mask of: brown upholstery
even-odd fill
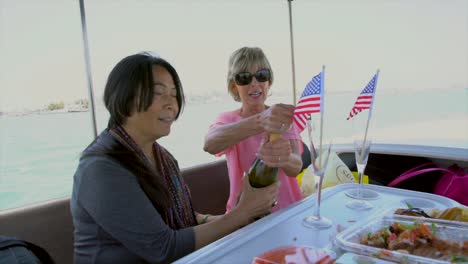
[[[229,195],[229,179],[226,161],[224,160],[204,164],[182,170],[182,175],[191,192],[193,205],[195,210],[200,213],[211,214],[225,214],[226,205]]]
[[[73,263],[73,228],[69,202],[69,198],[64,198],[44,202],[30,206],[4,211],[0,211],[0,235],[13,236],[33,243],[44,248],[58,264],[62,264]]]

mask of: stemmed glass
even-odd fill
[[[314,214],[303,219],[303,224],[307,227],[319,229],[326,229],[332,227],[332,221],[320,215],[321,195],[322,188],[322,184],[327,165],[329,158],[332,143],[329,144],[327,149],[325,151],[322,146],[321,137],[319,133],[313,133],[316,127],[315,124],[316,123],[312,124],[312,120],[308,120],[307,124],[310,143],[311,166],[313,170],[314,175],[319,176],[319,180],[316,204],[314,208]]]
[[[378,193],[373,191],[369,190],[363,188],[364,171],[366,167],[368,160],[369,155],[372,142],[371,138],[365,133],[358,133],[355,137],[354,141],[354,145],[356,164],[358,172],[359,180],[358,188],[354,188],[346,192],[346,195],[354,199],[346,203],[346,207],[356,210],[365,210],[370,209],[374,206],[369,202],[365,200],[375,199],[379,197]],[[355,122],[353,124],[354,130],[357,130]]]

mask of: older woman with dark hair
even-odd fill
[[[244,178],[242,195],[238,204],[229,214],[208,218],[193,211],[189,192],[181,176],[177,161],[167,150],[156,142],[160,138],[169,135],[172,123],[179,117],[184,104],[184,95],[179,77],[175,69],[166,60],[146,54],[136,54],[125,58],[116,65],[109,75],[104,93],[104,102],[110,114],[109,126],[84,150],[74,177],[73,192],[71,200],[71,208],[75,230],[75,263],[165,263],[173,261],[249,223],[254,219],[269,212],[277,194],[278,185],[255,190]]]

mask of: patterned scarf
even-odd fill
[[[191,202],[190,193],[188,188],[181,177],[177,161],[175,159],[167,150],[155,142],[153,145],[153,153],[156,165],[156,169],[145,155],[140,147],[121,126],[117,126],[109,130],[111,135],[124,145],[137,154],[142,160],[145,165],[154,173],[154,177],[160,177],[163,183],[167,188],[171,198],[169,210],[165,214],[163,217],[168,225],[174,229],[179,229],[193,226],[197,224],[193,208]]]

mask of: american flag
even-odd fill
[[[355,116],[360,112],[364,110],[370,109],[374,97],[376,85],[377,77],[378,73],[376,73],[371,80],[363,90],[358,97],[356,101],[347,118],[347,121]]]
[[[294,113],[294,121],[301,133],[306,126],[306,123],[312,113],[320,113],[321,108],[322,80],[322,71],[318,75],[314,76],[310,82],[306,86],[296,106]]]

